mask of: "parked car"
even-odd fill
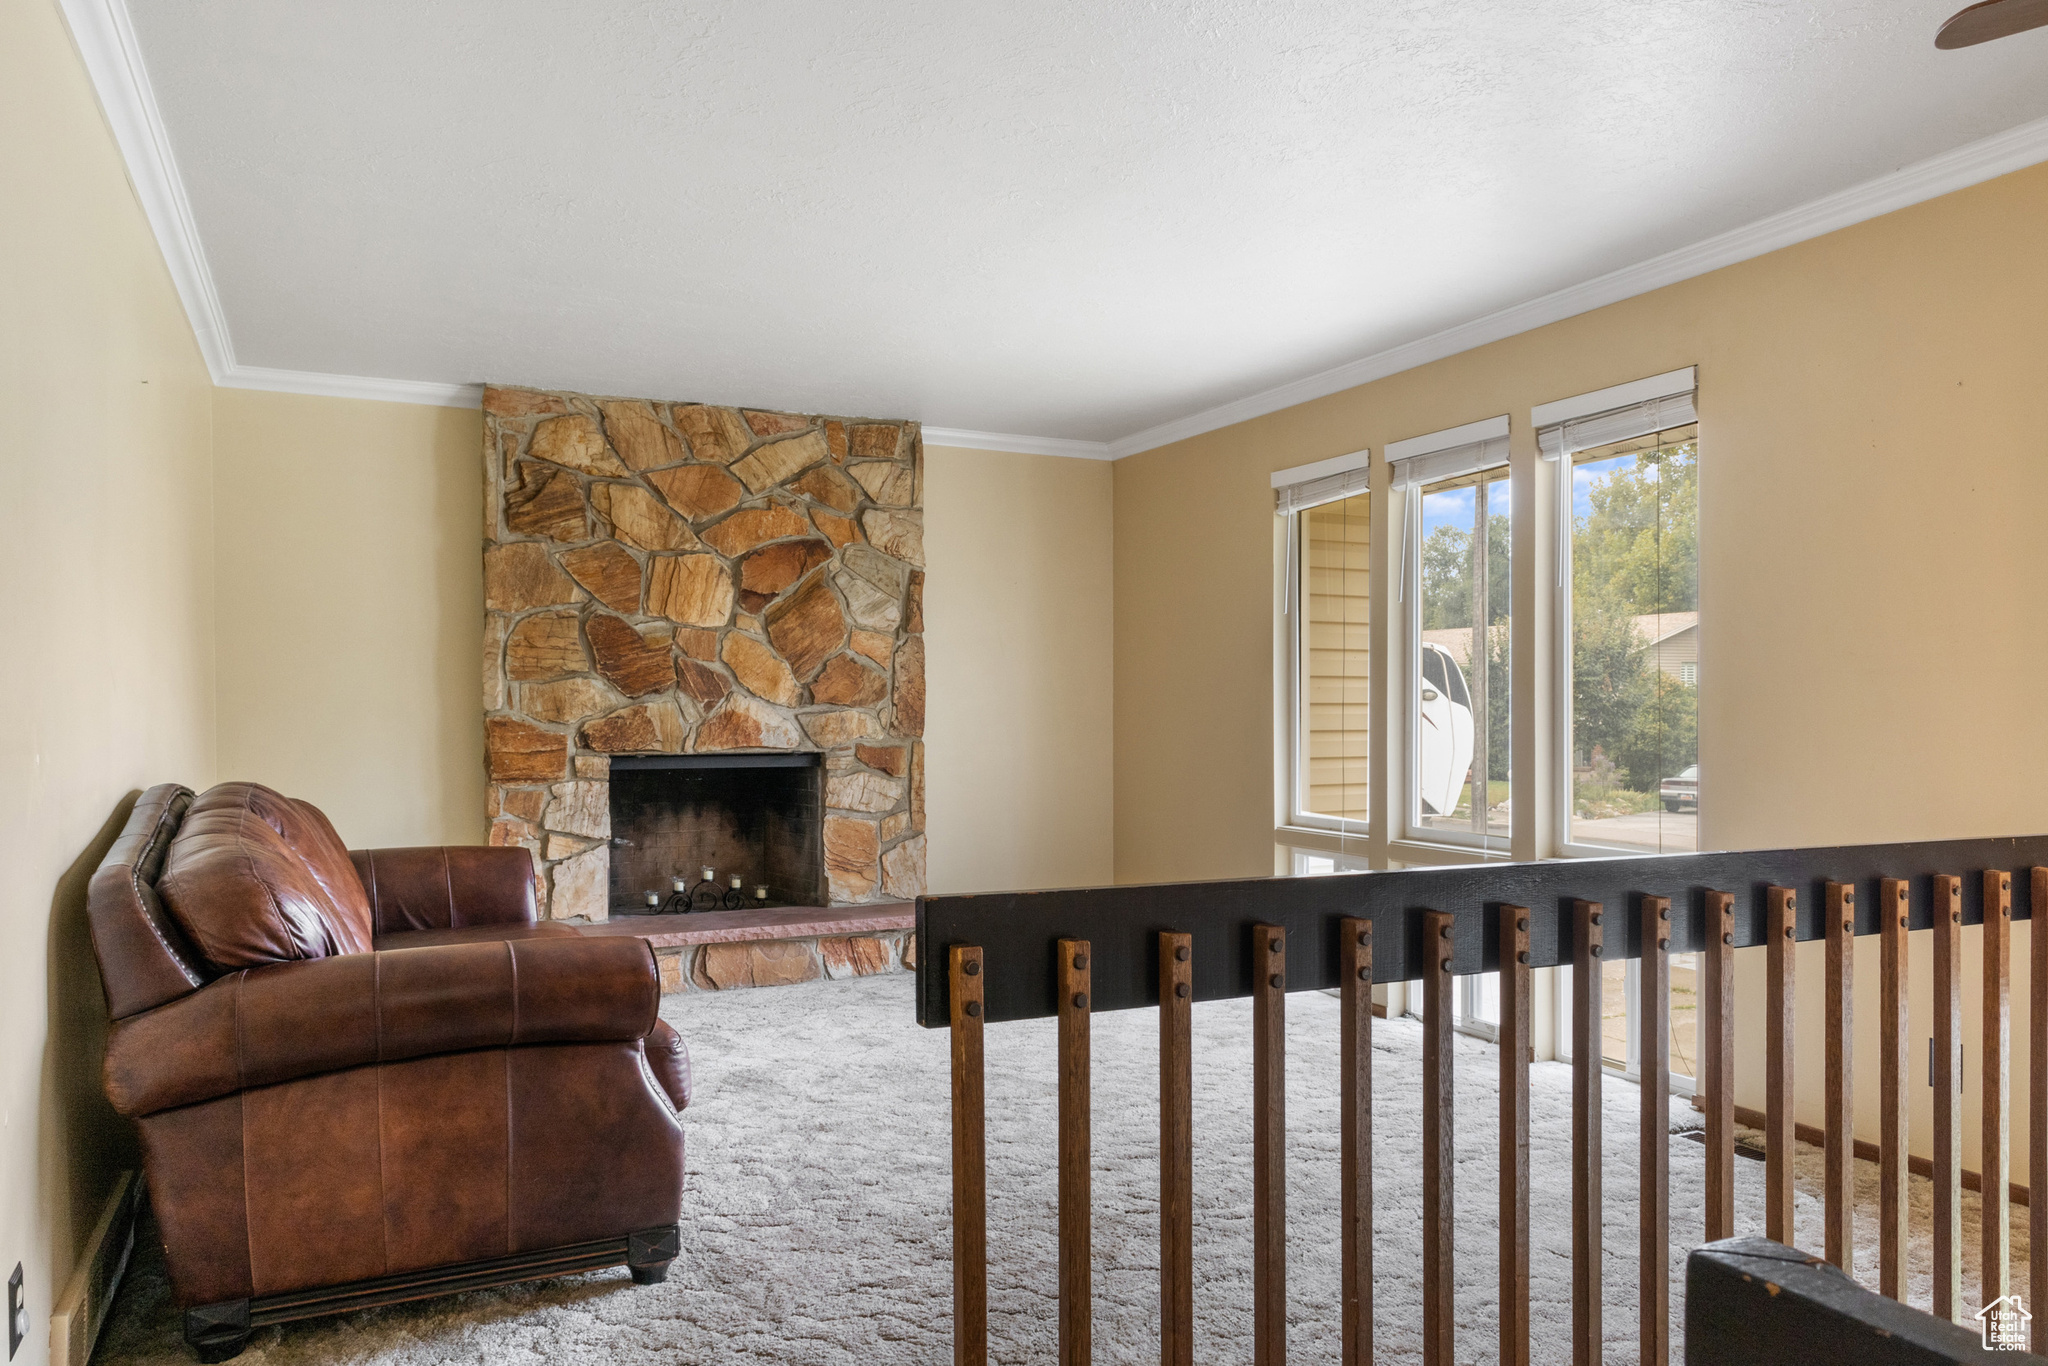
[[[1698,811],[1698,782],[1699,770],[1697,765],[1691,765],[1674,777],[1664,778],[1659,785],[1659,794],[1666,812],[1676,812],[1685,809]]]
[[[1418,784],[1424,814],[1442,816],[1455,811],[1472,766],[1474,730],[1471,699],[1462,670],[1454,658],[1438,644],[1424,643],[1421,648],[1422,685],[1420,690]]]

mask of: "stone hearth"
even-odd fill
[[[908,903],[880,903],[855,907],[778,909],[765,912],[708,912],[655,917],[633,916],[582,927],[591,936],[633,935],[647,940],[655,952],[663,993],[723,990],[872,975],[915,968],[914,906]]]
[[[484,688],[492,843],[528,848],[547,917],[607,919],[612,755],[819,752],[824,764],[823,860],[833,906],[905,900],[923,893],[925,869],[922,446],[917,424],[490,387],[483,402],[486,475]]]

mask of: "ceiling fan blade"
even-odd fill
[[[1939,29],[1935,41],[1936,48],[1950,50],[1978,44],[2048,25],[2048,0],[1981,0],[1950,17]]]

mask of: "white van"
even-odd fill
[[[1422,686],[1420,690],[1418,783],[1424,815],[1447,816],[1456,809],[1469,775],[1473,757],[1474,725],[1471,699],[1462,670],[1454,658],[1440,646],[1426,641],[1421,647]]]

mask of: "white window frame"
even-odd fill
[[[1362,854],[1349,854],[1295,847],[1290,847],[1290,870],[1292,877],[1323,876],[1370,871],[1368,858]],[[1309,866],[1314,862],[1323,862],[1332,865],[1326,868]]]
[[[1453,1027],[1455,1031],[1498,1044],[1501,1032],[1499,1023],[1486,1020],[1479,1015],[1480,1000],[1485,979],[1494,978],[1497,987],[1499,974],[1495,972],[1466,975],[1456,979]]]
[[[1644,853],[1638,849],[1573,842],[1570,838],[1573,794],[1573,659],[1572,608],[1573,450],[1565,440],[1553,456],[1544,440],[1547,429],[1667,399],[1695,396],[1697,384],[1696,366],[1532,408],[1531,419],[1538,432],[1540,464],[1551,466],[1556,512],[1551,532],[1554,568],[1552,662],[1553,690],[1551,786],[1553,815],[1552,843],[1554,857],[1610,858]],[[1621,436],[1604,436],[1581,450],[1628,438]],[[1698,422],[1695,414],[1667,424],[1676,427]]]
[[[1402,526],[1396,594],[1404,645],[1401,690],[1404,759],[1393,781],[1400,812],[1395,838],[1404,845],[1457,849],[1487,859],[1505,860],[1511,857],[1512,835],[1495,836],[1421,825],[1420,794],[1415,774],[1420,742],[1420,700],[1422,487],[1457,474],[1418,470],[1410,484],[1395,486],[1402,494]],[[1456,452],[1481,443],[1491,448],[1487,462],[1464,472],[1474,473],[1496,469],[1509,470],[1510,490],[1513,482],[1506,448],[1511,420],[1504,415],[1388,445],[1384,454],[1390,463],[1437,456],[1452,458],[1457,469]]]
[[[1365,818],[1333,816],[1309,811],[1305,802],[1307,777],[1305,715],[1302,703],[1305,539],[1301,535],[1299,518],[1309,509],[1369,492],[1371,456],[1369,447],[1340,457],[1274,472],[1271,477],[1280,515],[1286,519],[1287,545],[1282,605],[1286,646],[1286,785],[1285,822],[1288,827],[1331,833],[1344,838],[1368,838],[1378,807],[1368,787],[1368,806]],[[1368,679],[1368,719],[1374,700]]]
[[[1627,1023],[1624,1061],[1618,1062],[1601,1057],[1604,1072],[1640,1084],[1641,1078],[1639,1011],[1640,989],[1640,959],[1626,960],[1623,989]],[[1553,999],[1553,1026],[1557,1061],[1568,1064],[1574,1060],[1572,1050],[1573,964],[1566,963],[1554,968]],[[1671,1095],[1690,1097],[1697,1093],[1697,1079],[1673,1071],[1667,1071],[1667,1087]]]

